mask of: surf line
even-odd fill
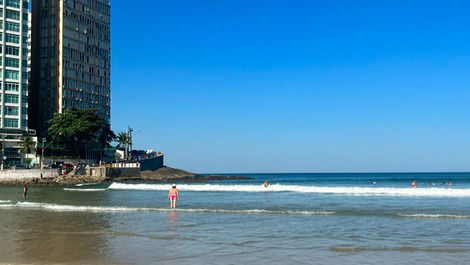
[[[423,197],[470,197],[470,189],[442,188],[424,188],[414,189],[410,188],[382,187],[356,187],[338,186],[334,187],[316,186],[287,185],[275,184],[271,184],[267,188],[261,185],[242,185],[194,184],[182,184],[178,185],[179,191],[193,191],[216,192],[285,192],[308,193],[335,194],[339,194],[359,196],[400,196]],[[166,191],[170,188],[168,184],[135,184],[113,183],[107,188],[111,190],[151,190]]]
[[[104,212],[112,213],[127,212],[171,212],[173,211],[187,213],[222,213],[257,214],[299,215],[330,215],[336,213],[332,211],[303,211],[281,210],[251,209],[220,209],[188,208],[179,208],[175,209],[163,208],[153,208],[108,206],[85,206],[65,205],[44,203],[26,202],[18,202],[15,204],[6,204],[0,205],[0,208],[12,208],[29,209],[44,210],[62,212],[93,212],[97,213]]]
[[[65,191],[71,191],[86,192],[90,192],[105,191],[108,189],[104,188],[89,189],[83,188],[64,188]]]

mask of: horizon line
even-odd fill
[[[265,172],[251,173],[247,172],[241,173],[243,172],[227,173],[228,172],[223,173],[219,172],[215,173],[196,173],[198,174],[205,175],[210,174],[214,175],[221,174],[437,174],[441,173],[460,174],[469,174],[470,172],[470,171],[413,171],[372,171],[368,172]]]

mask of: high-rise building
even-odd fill
[[[29,4],[28,0],[0,0],[0,97],[0,146],[1,164],[16,165],[21,163],[21,157],[20,150],[23,137],[32,133],[28,131],[28,31],[28,26]]]
[[[47,134],[48,122],[55,113],[62,113],[70,108],[87,109],[96,109],[105,119],[110,120],[110,5],[109,0],[33,0],[32,5],[32,37],[30,103],[30,127],[36,130],[39,136],[43,137]]]

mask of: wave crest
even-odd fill
[[[330,215],[336,213],[332,211],[301,211],[279,210],[251,209],[204,209],[182,208],[173,209],[167,208],[152,208],[132,207],[110,206],[84,206],[66,205],[42,203],[26,202],[19,202],[15,204],[8,204],[0,205],[0,208],[16,208],[37,209],[62,212],[140,212],[167,212],[171,211],[182,212],[205,213],[229,213],[252,214],[275,214],[298,215]]]
[[[92,189],[78,188],[64,188],[65,191],[72,191],[87,192],[104,191],[108,190],[107,189],[103,188]]]
[[[177,187],[182,191],[200,191],[223,192],[288,192],[311,193],[336,194],[340,194],[360,196],[390,196],[445,197],[470,197],[470,189],[448,188],[405,188],[383,187],[333,187],[311,186],[289,185],[273,184],[266,188],[261,185],[230,185],[208,184],[182,184]],[[108,189],[121,190],[154,190],[165,191],[169,190],[170,185],[164,184],[136,184],[112,183]]]
[[[399,214],[397,215],[401,217],[416,218],[445,218],[462,219],[466,219],[470,218],[470,215],[460,215],[442,214]]]

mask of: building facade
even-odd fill
[[[33,0],[32,5],[32,30],[30,96],[30,107],[29,124],[31,128],[35,129],[40,137],[45,137],[47,133],[48,123],[55,113],[62,113],[70,108],[87,109],[97,109],[100,115],[109,121],[110,117],[110,5],[109,0]]]
[[[34,135],[34,131],[28,131],[28,55],[29,37],[28,39],[29,3],[27,0],[4,0],[0,2],[0,71],[1,75],[0,82],[0,140],[1,166],[10,166],[22,164],[21,144],[25,136]]]

